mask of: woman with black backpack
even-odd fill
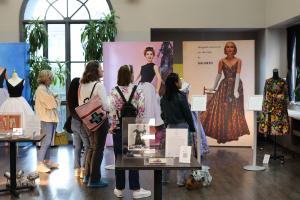
[[[111,104],[110,115],[112,118],[112,124],[110,130],[113,136],[115,159],[119,156],[122,156],[123,151],[122,140],[122,135],[121,122],[120,118],[125,117],[136,117],[140,120],[143,116],[145,107],[144,102],[144,96],[142,91],[140,87],[132,84],[133,80],[133,69],[132,65],[124,65],[120,67],[118,73],[117,86],[111,90]],[[139,178],[139,174],[138,170],[129,170],[129,187],[133,192],[133,198],[137,199],[151,196],[151,191],[146,190],[140,187]],[[114,191],[115,196],[119,198],[123,197],[123,191],[125,188],[125,170],[115,170],[116,187]]]

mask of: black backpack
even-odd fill
[[[137,86],[136,84],[133,88],[128,101],[125,98],[119,87],[117,85],[116,88],[117,92],[119,93],[124,103],[120,111],[120,114],[117,113],[119,120],[120,123],[118,124],[122,124],[122,118],[125,117],[137,117],[138,112],[136,107],[133,106],[131,102],[134,94],[137,88]]]

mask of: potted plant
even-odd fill
[[[111,13],[105,16],[104,17],[104,18],[97,21],[92,21],[86,25],[81,35],[81,42],[83,46],[85,56],[85,60],[86,62],[90,60],[98,60],[102,63],[103,51],[103,42],[107,42],[114,41],[115,38],[117,34],[116,19],[116,18],[120,18],[119,17],[115,15],[115,12],[111,12]]]
[[[32,106],[34,103],[33,98],[36,90],[38,86],[38,82],[37,81],[40,70],[52,70],[54,74],[54,84],[58,83],[58,81],[60,85],[65,85],[65,77],[68,73],[68,69],[65,69],[64,65],[57,61],[58,69],[52,69],[49,60],[45,57],[38,55],[38,52],[43,49],[46,49],[48,45],[48,34],[43,21],[37,20],[32,20],[25,28],[25,32],[24,34],[25,40],[29,42],[29,58],[28,62],[30,67],[29,78],[31,89],[31,100]]]

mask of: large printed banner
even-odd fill
[[[254,130],[253,111],[248,111],[246,106],[248,102],[248,98],[253,95],[255,90],[254,86],[255,80],[254,76],[255,65],[254,44],[254,40],[238,40],[234,41],[209,41],[187,42],[183,42],[183,78],[192,85],[190,95],[200,95],[204,94],[204,87],[208,97],[206,111],[200,113],[200,118],[208,140],[209,145],[216,146],[252,146],[253,142],[253,137],[252,135]],[[240,80],[236,82],[236,75],[240,73]],[[221,73],[221,78],[218,80],[217,72]],[[215,82],[219,84],[214,88]]]
[[[147,60],[144,54],[145,49],[148,47],[152,47],[155,53],[153,57],[153,63],[158,66],[162,79],[165,80],[166,76],[172,71],[173,59],[173,47],[172,42],[164,41],[166,42],[112,42],[104,43],[103,54],[104,78],[104,82],[107,92],[110,92],[112,88],[116,86],[117,82],[117,76],[119,67],[123,65],[129,64],[133,65],[134,75],[134,80],[140,74],[141,66],[147,64]],[[156,85],[156,77],[152,80],[153,85]]]

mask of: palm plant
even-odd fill
[[[105,16],[104,17],[104,18],[97,21],[92,21],[86,25],[81,35],[81,42],[83,46],[84,51],[85,59],[86,62],[90,60],[98,60],[102,63],[103,51],[103,42],[107,42],[114,41],[117,34],[117,27],[116,18],[120,18],[119,17],[115,15],[115,12],[111,12],[111,13]]]
[[[45,57],[38,55],[41,50],[47,48],[48,44],[48,34],[43,21],[37,20],[33,20],[25,27],[24,34],[24,39],[29,42],[29,58],[28,62],[30,66],[29,78],[31,89],[31,100],[32,106],[34,102],[33,99],[36,90],[38,86],[38,81],[37,83],[39,72],[42,70],[52,70],[49,60]],[[53,69],[54,73],[54,84],[58,82],[61,85],[65,85],[65,76],[68,75],[68,71],[61,63],[57,61],[58,69]]]

